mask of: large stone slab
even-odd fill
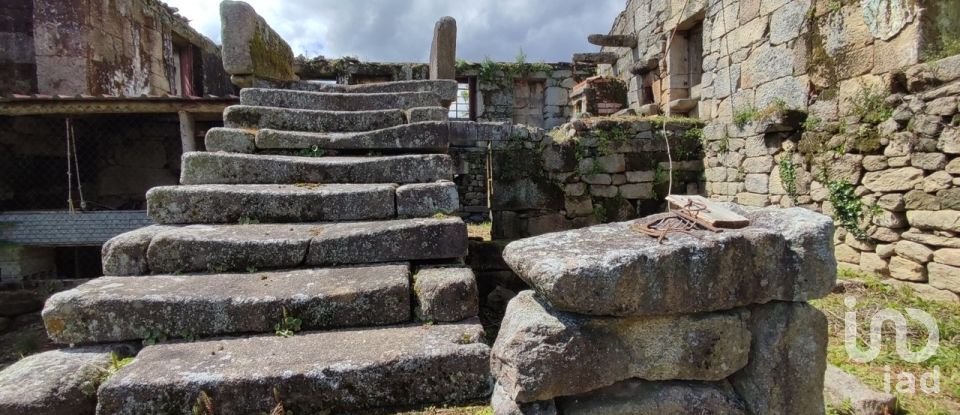
[[[305,262],[312,266],[318,266],[416,260],[454,259],[467,256],[467,227],[460,218],[445,218],[443,219],[411,219],[380,222],[350,223],[326,225],[313,236]]]
[[[745,366],[750,348],[750,332],[747,326],[747,313],[733,312],[698,315],[622,318],[593,317],[553,310],[537,299],[532,291],[524,291],[511,300],[492,351],[491,364],[493,374],[508,396],[518,402],[532,402],[587,392],[631,378],[650,380],[721,380]]]
[[[158,223],[167,224],[214,223],[236,223],[243,218],[260,222],[308,222],[385,219],[395,217],[396,184],[331,184],[323,185],[301,184],[297,185],[193,185],[154,187],[147,192],[148,213]]]
[[[248,333],[272,333],[276,324],[281,321],[284,307],[291,316],[301,319],[303,330],[395,324],[410,320],[409,267],[405,264],[347,268],[311,269],[256,273],[148,276],[136,278],[122,277],[101,277],[73,289],[51,296],[42,314],[48,334],[53,341],[64,344],[80,344],[145,339],[148,331],[165,334],[169,338],[189,338]]]
[[[728,309],[772,300],[803,301],[827,295],[835,284],[836,266],[832,242],[833,224],[829,217],[804,209],[746,208],[732,205],[725,205],[751,220],[750,227],[718,233],[695,231],[693,235],[672,234],[660,245],[656,239],[632,230],[630,226],[638,221],[608,224],[577,230],[549,234],[513,242],[503,251],[506,262],[553,307],[561,310],[593,315],[635,316],[702,312]]]
[[[835,408],[842,408],[848,406],[852,409],[852,414],[859,415],[892,414],[897,412],[897,398],[893,395],[877,391],[864,384],[860,379],[853,375],[846,373],[836,366],[828,365],[825,373],[824,384],[825,382],[824,396],[826,403],[830,404]]]
[[[113,267],[109,275],[117,276],[211,271],[218,272],[297,268],[301,266],[345,265],[420,260],[452,259],[466,256],[466,226],[460,218],[439,219],[410,219],[374,222],[224,225],[192,225],[168,228],[146,235],[139,233],[135,239],[123,234],[108,242],[113,248],[105,252],[104,263],[120,262],[111,255],[125,255],[126,262],[149,265],[142,267]]]
[[[377,130],[407,123],[404,111],[400,110],[352,111],[324,111],[235,105],[226,108],[223,115],[225,128],[249,128],[256,129],[267,128],[281,130],[320,132],[351,132]]]
[[[806,303],[773,302],[750,307],[750,330],[752,334],[749,364],[730,378],[731,382],[738,394],[745,402],[751,414],[824,414],[824,374],[826,367],[827,321],[822,312]]]
[[[293,89],[323,92],[364,93],[388,93],[411,92],[431,92],[440,96],[441,100],[446,101],[452,101],[456,100],[458,91],[458,83],[454,80],[415,80],[411,81],[407,81],[361,84],[350,85],[332,84],[315,84],[302,82],[291,85]]]
[[[100,414],[189,413],[201,391],[208,395],[218,412],[235,414],[268,413],[276,406],[275,390],[285,409],[296,413],[351,413],[359,410],[439,403],[468,402],[490,396],[489,347],[482,343],[483,331],[477,322],[459,324],[403,327],[302,334],[287,338],[269,336],[153,346],[145,348],[134,362],[109,379],[100,389],[98,410]]]
[[[495,384],[491,400],[491,406],[494,415],[558,415],[556,405],[553,399],[528,403],[519,403],[510,398],[500,385]]]
[[[440,97],[436,93],[430,92],[367,93],[326,93],[280,89],[247,88],[240,91],[240,105],[316,110],[339,111],[361,111],[405,109],[420,107],[440,106]]]
[[[29,356],[0,371],[0,414],[82,415],[93,415],[97,406],[96,390],[111,359],[111,347],[100,346],[85,348],[54,350]]]
[[[414,291],[417,301],[417,310],[418,316],[422,321],[443,322],[454,322],[476,317],[479,313],[479,295],[476,278],[472,270],[465,267],[434,267],[430,268],[421,268],[414,276]]]
[[[401,185],[397,190],[397,214],[401,217],[428,217],[437,214],[455,214],[459,209],[459,194],[455,184],[449,180],[433,183]]]
[[[207,151],[219,151],[239,153],[252,153],[256,150],[255,141],[256,131],[249,129],[242,129],[220,128],[218,127],[209,129],[205,136],[205,146]]]
[[[444,79],[456,79],[456,55],[457,33],[457,24],[455,18],[448,16],[443,16],[435,25],[430,53],[429,68],[429,79],[433,80]]]
[[[269,184],[328,183],[420,183],[452,179],[454,169],[452,160],[448,155],[440,154],[363,157],[306,157],[255,155],[226,153],[192,152],[184,154],[181,175],[181,184],[187,185],[200,184]]]
[[[222,50],[224,70],[231,75],[235,83],[242,87],[250,86],[254,78],[279,81],[297,80],[294,70],[294,56],[291,48],[255,11],[249,4],[239,1],[223,1],[220,6],[222,34]]]
[[[153,225],[119,235],[107,241],[101,249],[102,269],[104,275],[143,275],[151,273],[147,259],[147,250],[153,237],[162,232],[177,228],[172,226]]]
[[[749,415],[745,406],[728,382],[682,382],[678,381],[650,382],[639,380],[629,380],[598,390],[576,396],[557,398],[556,404],[561,413],[570,414],[599,415],[679,415],[700,414]]]
[[[374,131],[347,133],[316,133],[263,129],[256,133],[256,147],[262,149],[310,149],[315,147],[322,150],[412,151],[445,153],[449,146],[449,129],[446,122],[422,122],[402,125]]]

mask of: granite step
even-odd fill
[[[242,221],[264,223],[293,222],[331,222],[421,217],[430,217],[438,213],[451,214],[459,210],[459,201],[454,182],[438,182],[399,186],[395,184],[350,184],[246,185],[192,185],[156,187],[147,192],[147,202],[149,215],[159,224],[195,224],[236,223]]]
[[[377,130],[407,123],[407,114],[401,109],[366,111],[327,111],[236,105],[225,108],[223,116],[225,128],[242,128],[255,129],[268,128],[282,130],[322,132],[351,132]]]
[[[276,89],[247,88],[240,91],[240,105],[286,108],[314,110],[345,111],[363,111],[400,109],[404,110],[417,107],[436,107],[441,105],[441,99],[436,93],[430,92],[359,93],[330,93]]]
[[[154,187],[146,193],[148,213],[158,224],[227,223],[236,223],[242,220],[254,220],[260,222],[304,222],[370,220],[392,218],[396,216],[395,196],[397,186],[393,184],[330,184],[320,185],[310,184],[288,185],[257,184],[253,185],[194,185]]]
[[[396,151],[434,153],[445,153],[448,149],[450,141],[448,124],[443,122],[420,122],[366,132],[340,133],[315,133],[266,129],[259,130],[255,136],[256,149],[273,149],[292,150],[305,149],[379,151]]]
[[[441,100],[451,102],[456,100],[458,91],[458,83],[453,80],[415,80],[413,81],[406,81],[350,85],[330,84],[319,84],[303,82],[298,82],[291,84],[290,88],[294,90],[345,93],[389,93],[412,92],[431,92],[440,96]]]
[[[60,344],[81,344],[138,340],[160,334],[170,338],[194,338],[249,333],[272,333],[283,317],[284,308],[290,316],[301,319],[302,330],[308,330],[397,324],[410,320],[411,312],[409,264],[399,264],[344,268],[329,268],[235,274],[168,275],[138,277],[101,277],[73,289],[56,294],[48,300],[42,314],[50,339]]]
[[[421,183],[452,179],[455,170],[450,156],[443,154],[407,155],[364,157],[305,157],[231,153],[192,152],[183,154],[180,184],[286,184],[309,183],[327,184],[340,183]]]
[[[241,272],[254,268],[259,270],[383,263],[405,261],[456,259],[466,256],[466,226],[460,218],[432,218],[363,222],[275,224],[158,226],[117,236],[105,244],[103,251],[104,275],[112,276],[179,273],[208,271],[217,272]]]
[[[109,378],[98,390],[98,414],[189,413],[201,394],[206,395],[218,413],[244,414],[269,413],[281,402],[284,410],[299,414],[332,413],[356,413],[361,411],[425,405],[471,402],[489,397],[491,385],[489,370],[489,347],[482,342],[483,331],[478,321],[454,324],[424,326],[420,325],[300,334],[290,337],[262,336],[149,346],[142,350],[134,361]]]

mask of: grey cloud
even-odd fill
[[[271,7],[262,12],[270,24],[293,46],[297,53],[335,57],[350,55],[371,61],[427,61],[434,22],[441,16],[450,15],[458,20],[458,57],[477,62],[487,56],[497,60],[512,60],[521,47],[531,61],[568,61],[574,52],[593,51],[598,49],[585,41],[589,33],[606,33],[624,6],[624,0],[488,0],[455,1],[433,0],[282,0],[262,7],[253,2],[255,8]],[[188,16],[197,20],[198,29],[214,39],[219,37],[219,24],[204,17]]]

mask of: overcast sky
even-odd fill
[[[586,42],[587,35],[593,33],[608,33],[615,18],[625,5],[624,0],[247,0],[291,46],[296,54],[333,57],[355,56],[367,61],[400,62],[424,62],[428,60],[433,27],[439,18],[448,14],[458,21],[458,58],[479,61],[488,56],[495,60],[512,61],[521,47],[526,54],[529,62],[544,61],[551,62],[570,61],[572,53],[599,50]],[[220,44],[219,0],[164,0],[171,6],[179,8],[180,14],[191,20],[191,26]]]

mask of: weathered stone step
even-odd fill
[[[452,179],[454,171],[452,159],[448,155],[440,154],[363,157],[303,157],[228,153],[193,152],[184,154],[181,171],[181,184],[282,184],[313,183],[327,184],[336,183],[421,183]]]
[[[316,110],[341,111],[365,111],[399,109],[403,110],[419,107],[436,107],[441,105],[441,99],[436,93],[430,92],[359,93],[330,93],[276,89],[247,88],[240,91],[240,105]]]
[[[282,130],[322,132],[351,132],[377,130],[407,123],[407,116],[403,110],[396,109],[390,110],[360,111],[324,111],[267,107],[236,105],[225,108],[224,115],[224,128],[248,128],[255,129],[268,128]]]
[[[459,210],[459,200],[454,182],[443,181],[432,183],[412,184],[399,187],[395,184],[357,184],[237,185],[189,185],[154,187],[146,194],[149,215],[159,224],[198,224],[235,223],[242,221],[265,223],[292,222],[329,222],[422,217],[430,217],[438,213],[451,214]]]
[[[382,263],[415,260],[431,260],[459,258],[466,255],[466,225],[458,218],[439,219],[409,219],[373,222],[290,224],[210,225],[166,226],[152,228],[148,231],[133,231],[134,238],[123,234],[107,242],[103,253],[104,275],[162,274],[207,271],[222,272],[273,269],[289,269],[301,267]]]
[[[325,84],[318,84],[303,82],[298,82],[291,85],[291,89],[298,90],[325,92],[352,93],[389,93],[412,92],[431,92],[440,96],[441,100],[448,101],[456,101],[458,90],[458,85],[456,81],[452,80],[416,80],[414,81],[407,81],[351,85]]]
[[[327,184],[271,185],[262,184],[258,185],[196,185],[155,187],[149,190],[146,197],[149,215],[159,224],[220,223],[236,223],[241,220],[248,219],[260,222],[309,222],[386,219],[396,217],[395,195],[397,186],[393,184]]]
[[[151,346],[144,349],[133,362],[111,377],[98,391],[98,414],[188,413],[202,392],[220,413],[248,414],[272,412],[278,397],[286,410],[299,414],[326,413],[350,413],[361,410],[431,404],[466,402],[483,399],[490,394],[489,349],[482,341],[483,331],[478,323],[383,328],[302,334],[287,338],[267,336]]]
[[[345,268],[333,268],[235,274],[172,275],[135,277],[101,277],[68,291],[56,294],[47,301],[42,316],[52,341],[63,344],[81,344],[145,339],[151,335],[163,334],[169,338],[200,337],[248,333],[272,333],[283,317],[283,308],[290,316],[301,319],[303,330],[398,324],[409,320],[411,312],[409,266],[405,264]]]
[[[264,129],[256,132],[256,147],[260,149],[307,149],[316,148],[326,150],[366,150],[375,151],[390,150],[415,151],[431,153],[443,153],[447,151],[450,143],[448,124],[443,122],[422,122],[403,125],[374,131],[347,133],[315,133]]]

